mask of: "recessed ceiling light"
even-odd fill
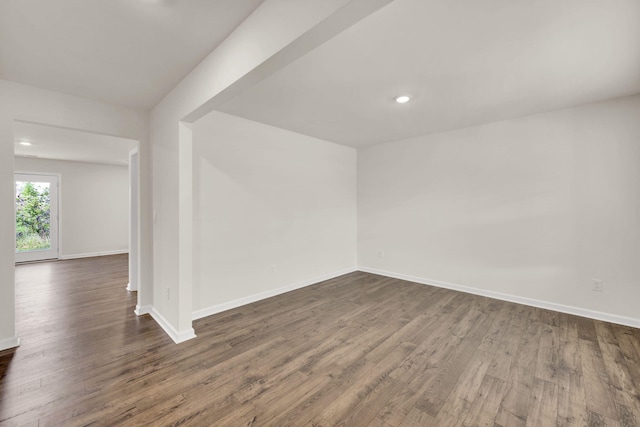
[[[410,97],[406,95],[401,95],[394,98],[394,99],[397,103],[401,103],[402,104],[408,102],[410,99]]]
[[[32,144],[30,142],[26,141],[20,141],[19,144],[25,146],[31,146]]]

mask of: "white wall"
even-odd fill
[[[152,315],[177,342],[194,337],[190,319],[193,312],[190,271],[191,264],[179,250],[180,245],[189,246],[188,236],[180,235],[179,229],[189,229],[191,219],[186,208],[192,198],[185,183],[192,175],[192,169],[179,167],[179,163],[188,164],[191,157],[187,146],[191,141],[180,141],[179,122],[193,123],[230,97],[281,68],[377,9],[387,4],[390,0],[329,0],[320,2],[313,0],[300,0],[293,2],[278,0],[265,0],[235,31],[209,55],[158,104],[150,111],[150,139],[152,147],[154,209],[157,213],[153,231],[154,255],[154,297]]]
[[[317,139],[222,113],[213,112],[196,122],[193,127],[194,153],[194,311],[220,306],[279,288],[314,283],[318,278],[338,275],[356,268],[356,150]]]
[[[14,194],[13,186],[14,158],[13,123],[15,119],[90,131],[110,135],[139,140],[141,144],[141,174],[143,178],[141,183],[143,198],[141,203],[143,252],[142,267],[143,285],[151,282],[151,272],[150,255],[151,250],[150,213],[151,196],[149,189],[150,176],[147,141],[148,118],[146,112],[128,108],[115,106],[7,81],[0,79],[0,237],[0,317],[0,349],[16,344],[17,338],[15,329],[14,266]],[[141,296],[151,297],[150,292],[143,292]]]
[[[68,258],[118,252],[123,253],[128,251],[129,180],[128,175],[128,167],[93,163],[15,157],[15,172],[33,172],[61,174],[60,193],[60,258]]]
[[[387,272],[434,280],[635,319],[626,323],[640,324],[640,96],[616,100],[370,147],[358,151],[359,265]],[[592,291],[592,277],[605,280],[605,292]]]

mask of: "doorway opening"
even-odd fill
[[[13,119],[15,171],[24,175],[55,175],[58,181],[48,187],[51,200],[51,235],[47,238],[43,232],[39,248],[32,250],[23,250],[16,245],[16,262],[36,260],[66,260],[129,253],[130,277],[121,285],[132,291],[137,291],[138,306],[142,306],[140,287],[141,263],[140,198],[139,184],[140,178],[139,141],[131,139],[84,130]],[[19,178],[18,182],[43,182],[39,180]],[[16,242],[20,236],[18,221],[16,223]],[[58,189],[64,180],[64,193]],[[46,193],[43,188],[41,199],[46,199]]]
[[[58,259],[59,255],[59,220],[58,209],[59,179],[58,175],[22,174],[14,174],[15,188],[15,213],[16,229],[15,262],[25,262]]]

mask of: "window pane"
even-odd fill
[[[16,181],[16,252],[22,252],[40,250],[47,250],[51,248],[50,239],[50,183],[44,182],[30,182]]]

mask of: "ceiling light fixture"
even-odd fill
[[[397,96],[393,99],[398,103],[403,104],[407,102],[411,99],[409,96],[405,95],[399,95],[401,96]]]
[[[31,146],[32,144],[30,142],[26,141],[20,141],[19,144],[25,146]]]

